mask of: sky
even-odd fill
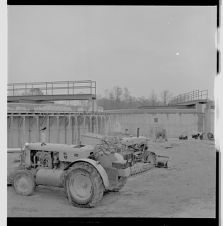
[[[103,95],[106,89],[111,89],[115,86],[127,87],[132,95],[138,97],[142,96],[149,97],[152,91],[158,94],[165,89],[176,95],[194,90],[208,89],[209,98],[213,99],[214,85],[214,79],[216,75],[216,11],[216,6],[82,6],[10,6],[8,8],[8,82],[64,81],[81,80],[91,79],[97,82],[97,93]]]

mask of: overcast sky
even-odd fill
[[[114,86],[127,87],[133,96],[149,96],[153,89],[158,95],[163,89],[168,89],[175,95],[197,89],[208,89],[210,98],[213,98],[214,80],[216,73],[216,50],[215,43],[216,21],[216,6],[210,6],[176,7],[166,6],[91,6],[8,6],[8,82],[58,81],[91,79],[97,81],[97,93],[103,94],[105,89],[110,89]]]

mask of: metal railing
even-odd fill
[[[194,91],[182,94],[179,95],[173,98],[169,103],[170,105],[177,104],[185,103],[190,102],[202,100],[208,100],[208,90],[194,90]]]
[[[79,81],[65,81],[43,82],[21,83],[12,83],[8,84],[7,95],[10,96],[29,96],[48,95],[64,95],[85,94],[96,95],[96,81],[88,80],[81,80]]]

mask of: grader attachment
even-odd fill
[[[149,149],[148,144],[148,138],[141,136],[133,137],[135,136],[104,136],[96,134],[88,134],[84,136],[84,142],[90,142],[95,144],[96,149],[101,151],[105,153],[120,153],[130,166],[130,175],[134,175],[142,173],[151,169],[155,167],[164,168],[168,168],[168,161],[169,157],[165,156],[157,155],[153,152],[148,150]]]

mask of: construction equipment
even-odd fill
[[[168,157],[164,156],[157,156],[154,152],[148,151],[147,138],[143,137],[118,137],[114,136],[108,137],[104,136],[99,139],[92,145],[86,144],[73,145],[44,143],[26,143],[22,151],[20,166],[10,176],[14,188],[17,193],[23,195],[31,195],[34,191],[36,186],[41,185],[59,187],[64,188],[67,197],[71,204],[78,207],[94,207],[102,198],[105,191],[118,191],[123,188],[126,183],[129,176],[144,172],[155,167],[167,167]],[[165,160],[159,160],[160,157]]]
[[[208,133],[202,132],[204,133],[201,133],[199,137],[200,137],[200,140],[214,140],[214,136],[213,133],[209,132]]]
[[[179,140],[188,140],[188,137],[186,132],[184,132],[179,136]]]
[[[198,133],[193,133],[192,136],[192,138],[197,139],[200,137],[201,133],[197,132]]]
[[[111,151],[114,153],[120,153],[126,161],[129,157],[131,160],[131,166],[130,164],[131,175],[139,174],[152,168],[157,167],[163,166],[164,168],[168,168],[168,157],[164,156],[156,155],[154,151],[149,151],[148,144],[148,138],[141,136],[128,136],[124,135],[114,136],[104,136],[96,134],[92,134],[88,133],[88,134],[82,136],[82,140],[86,143],[94,143],[97,149],[102,150],[109,153]]]
[[[200,140],[214,140],[214,136],[213,133],[209,132],[205,133],[207,132],[197,132],[199,133],[194,133],[192,134],[192,138],[196,139],[200,138]]]
[[[132,155],[128,155],[127,159],[124,159],[122,155],[111,151],[109,152],[105,152],[90,145],[71,145],[46,143],[26,143],[22,151],[21,158],[21,163],[19,167],[13,174],[13,186],[17,194],[30,195],[34,192],[36,186],[40,185],[60,187],[65,189],[65,192],[68,199],[74,206],[83,207],[94,207],[102,198],[105,191],[118,191],[123,188],[130,174],[130,165],[132,165]]]

